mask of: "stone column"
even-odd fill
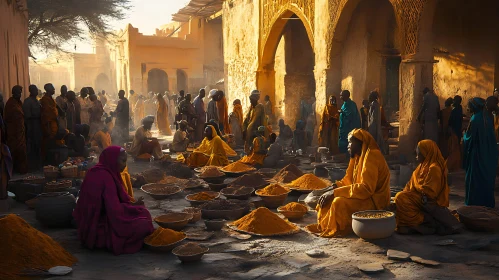
[[[276,73],[273,69],[273,67],[272,66],[272,70],[258,70],[256,73],[258,89],[261,93],[261,100],[259,101],[263,102],[264,100],[265,95],[269,95],[271,101],[274,106],[275,104],[275,77]]]
[[[291,73],[285,75],[284,81],[285,85],[285,122],[293,128],[296,126],[296,123],[300,116],[300,103],[302,98],[313,96],[316,92],[311,92],[315,85],[315,81],[311,74],[297,73]]]

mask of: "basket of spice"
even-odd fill
[[[46,178],[44,177],[32,176],[28,176],[23,179],[24,183],[31,184],[45,184],[46,182]]]
[[[252,235],[266,237],[291,235],[300,232],[300,228],[294,224],[280,217],[265,207],[261,207],[234,222],[228,226],[233,230]]]
[[[180,261],[185,262],[192,262],[201,260],[204,254],[208,252],[210,248],[202,246],[201,246],[196,243],[192,242],[190,242],[183,245],[176,247],[172,252]]]
[[[58,168],[56,167],[48,165],[50,166],[44,166],[44,177],[45,177],[47,181],[55,180],[59,177],[60,173]]]
[[[49,182],[45,185],[44,190],[45,193],[59,192],[63,192],[68,190],[68,189],[72,187],[72,181],[70,180],[64,180],[62,181],[55,181]]]
[[[182,191],[181,187],[174,185],[163,184],[151,183],[152,184],[147,184],[142,186],[141,189],[143,191],[149,195],[153,198],[159,200],[164,199],[168,197],[176,194]]]
[[[208,201],[210,201],[219,198],[220,194],[221,193],[210,191],[204,191],[202,192],[196,193],[188,195],[184,198],[192,205],[190,206],[198,206]]]
[[[289,189],[278,184],[272,184],[260,190],[258,190],[254,193],[263,200],[264,205],[269,208],[276,208],[283,205],[288,195],[291,191]]]
[[[386,238],[392,235],[395,230],[396,226],[396,222],[395,215],[393,212],[382,210],[370,210],[366,211],[362,211],[352,214],[352,228],[355,234],[361,238],[366,239],[377,239]]]
[[[220,169],[223,172],[228,176],[231,177],[238,177],[243,175],[249,172],[253,172],[257,169],[253,167],[245,164],[238,161],[235,162],[224,167]]]
[[[326,188],[332,185],[332,184],[333,183],[328,180],[324,179],[318,177],[313,174],[305,174],[300,177],[294,180],[290,183],[285,186],[289,188],[289,189],[300,192],[305,193],[309,193],[316,190],[321,190]]]
[[[278,207],[277,210],[280,214],[284,215],[286,218],[291,219],[299,219],[303,217],[308,211],[308,210],[307,206],[301,203],[295,202],[290,202],[284,206]]]
[[[213,220],[220,219],[235,220],[240,218],[250,211],[250,206],[248,202],[239,200],[214,200],[206,203],[200,206],[203,219],[208,219]]]
[[[160,252],[168,252],[177,246],[186,238],[186,234],[182,232],[177,232],[177,231],[166,228],[159,227],[150,235],[144,239],[144,243],[146,247],[153,251]]]
[[[189,222],[193,217],[193,215],[189,213],[181,213],[171,212],[154,218],[154,220],[160,227],[176,230],[180,230],[184,228]]]
[[[68,166],[63,166],[61,169],[61,173],[62,177],[67,178],[77,178],[78,176],[78,166],[76,165],[66,165]],[[68,164],[70,164],[69,162]]]
[[[189,223],[195,223],[201,219],[201,209],[199,208],[191,207],[187,207],[181,212],[191,214],[194,216],[189,220]]]
[[[245,200],[249,199],[255,190],[256,189],[249,187],[237,186],[231,187],[233,186],[226,188],[225,188],[221,190],[221,194],[230,199],[236,199]]]
[[[196,176],[201,179],[202,179],[208,183],[220,184],[224,182],[225,177],[225,173],[221,172],[218,167],[214,166],[210,166],[205,168],[203,172],[200,174]]]

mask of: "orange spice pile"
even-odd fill
[[[59,244],[50,237],[32,227],[25,221],[16,215],[11,214],[0,219],[0,254],[2,257],[0,264],[0,279],[17,279],[18,275],[22,270],[36,268],[49,269],[55,266],[72,266],[78,260],[68,252]]]
[[[290,190],[287,188],[280,186],[282,185],[276,184],[272,184],[262,189],[257,191],[257,194],[263,196],[273,196],[282,195],[288,193],[289,193]]]
[[[201,201],[205,201],[212,200],[216,198],[216,195],[209,193],[205,192],[201,192],[199,193],[193,194],[188,197],[191,200]]]
[[[281,183],[289,183],[303,175],[303,173],[299,168],[292,164],[290,164],[279,171],[273,178],[276,182]]]
[[[187,179],[183,179],[172,176],[166,176],[166,177],[158,182],[160,184],[174,184],[183,186],[184,185],[188,183],[190,181]]]
[[[226,175],[218,169],[220,168],[213,166],[209,166],[204,168],[202,173],[199,175],[202,177],[207,177],[205,178],[214,177],[218,177]]]
[[[189,256],[196,255],[202,253],[206,251],[206,248],[202,247],[196,243],[192,242],[190,242],[179,247],[174,251],[177,255],[184,256]]]
[[[328,180],[323,180],[312,174],[306,174],[291,182],[290,185],[293,188],[304,190],[318,190],[326,188],[332,184],[327,181]]]
[[[240,219],[236,221],[232,224],[240,230],[252,233],[264,235],[269,235],[282,234],[290,232],[297,229],[297,227],[289,222],[281,218],[276,214],[272,212],[267,208],[263,207],[260,207]]]
[[[159,227],[150,235],[143,240],[149,245],[156,246],[165,246],[179,241],[185,238],[186,234],[182,232],[178,232],[173,230],[160,227]]]
[[[247,165],[238,161],[237,161],[233,163],[226,166],[227,167],[222,168],[222,171],[231,172],[246,172],[250,171],[255,170],[255,168]]]
[[[308,210],[308,208],[304,205],[300,203],[295,202],[291,202],[286,205],[280,208],[281,210],[295,212],[307,212]]]

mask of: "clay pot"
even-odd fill
[[[329,177],[332,182],[335,182],[340,180],[343,179],[346,173],[346,170],[342,169],[334,168],[329,168],[328,171]]]
[[[36,219],[46,226],[54,227],[58,227],[69,226],[72,220],[72,214],[73,210],[76,205],[76,201],[74,196],[67,192],[57,192],[55,193],[44,193],[38,196],[37,200],[36,209]]]
[[[357,212],[352,215],[352,228],[355,234],[361,238],[370,240],[386,238],[391,236],[395,230],[396,224],[395,214],[391,212],[382,210],[369,210],[367,211],[363,211]],[[356,215],[360,214],[367,214],[385,213],[388,212],[392,214],[391,216],[380,218],[363,218]]]

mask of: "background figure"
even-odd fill
[[[67,91],[68,93],[67,86],[63,85],[60,90],[60,94],[55,100],[58,107],[58,122],[59,128],[63,129],[67,129],[67,119],[66,115],[67,107],[66,101],[67,103]]]
[[[445,102],[445,108],[440,111],[440,126],[439,147],[443,157],[447,159],[449,155],[449,143],[450,133],[449,120],[451,115],[452,109],[453,100],[452,98],[448,98]]]
[[[157,96],[157,100],[158,104],[157,111],[156,116],[157,114],[157,126],[160,134],[169,136],[172,135],[172,132],[169,125],[168,124],[168,107],[164,98],[163,99],[163,94],[159,93]]]
[[[347,90],[343,90],[340,94],[340,99],[343,99],[343,104],[339,112],[340,114],[339,140],[339,149],[340,153],[347,153],[348,141],[348,134],[353,130],[361,127],[361,122],[358,109],[356,103],[350,99],[350,92]]]
[[[89,117],[90,127],[90,138],[92,138],[95,133],[101,129],[104,125],[102,119],[103,113],[104,115],[104,110],[101,102],[98,100],[96,95],[92,95],[88,97],[90,98],[91,106],[89,109],[90,119]]]
[[[88,88],[82,88],[80,92],[80,97],[77,98],[79,105],[80,124],[89,124],[89,115],[88,110],[90,107],[88,96]]]
[[[204,136],[204,126],[207,120],[206,119],[206,114],[205,107],[203,99],[205,96],[205,89],[200,89],[199,94],[194,100],[193,105],[195,110],[196,116],[195,134],[194,139],[195,142],[199,142],[203,140]]]
[[[260,92],[257,90],[253,90],[250,96],[250,102],[251,104],[245,118],[243,122],[243,138],[245,141],[245,150],[246,154],[250,154],[250,148],[252,144],[253,140],[257,135],[257,131],[258,127],[262,126],[267,127],[266,118],[263,105],[258,103],[260,96]],[[267,131],[264,137],[267,138]]]
[[[136,103],[131,105],[135,106],[134,107],[134,124],[136,128],[140,127],[141,123],[141,121],[145,116],[144,95],[140,95],[138,98]]]
[[[423,90],[424,95],[422,107],[418,116],[418,121],[422,124],[423,128],[423,139],[427,139],[432,140],[436,143],[438,143],[438,116],[440,111],[440,107],[438,98],[434,92],[427,88]]]
[[[229,124],[231,127],[232,134],[234,135],[236,144],[238,146],[243,146],[244,142],[242,132],[243,113],[242,108],[241,102],[239,99],[235,99],[233,103],[233,110],[234,111],[229,114]]]
[[[58,132],[58,124],[57,120],[58,114],[57,106],[52,96],[55,94],[55,89],[53,85],[49,83],[44,86],[46,92],[40,100],[41,108],[41,122],[43,135],[42,142],[42,158],[45,159],[47,150],[49,146],[54,146],[56,140],[55,138]]]
[[[232,133],[231,132],[228,117],[228,104],[225,95],[223,91],[217,91],[217,106],[219,119],[219,123],[220,129],[223,135]]]
[[[381,114],[380,105],[378,101],[378,96],[379,96],[377,92],[374,91],[370,93],[369,98],[370,105],[368,119],[368,130],[371,135],[375,140],[380,150],[384,154],[386,154],[386,146],[385,142],[383,138],[381,122]]]
[[[191,103],[192,97],[190,93],[186,93],[184,100],[179,104],[179,111],[181,115],[181,119],[187,121],[188,127],[192,127],[192,129],[195,125],[196,114],[195,111],[193,104]]]
[[[449,120],[450,133],[449,144],[449,155],[447,159],[447,165],[449,172],[459,170],[462,166],[462,150],[461,145],[462,133],[462,129],[463,113],[461,103],[462,99],[459,95],[455,95],[453,102],[453,108]]]
[[[280,119],[278,124],[279,126],[279,135],[276,140],[285,150],[290,148],[291,146],[292,148],[293,136],[293,132],[289,125],[286,125],[283,119]]]
[[[26,98],[23,105],[24,117],[26,132],[26,136],[27,156],[29,164],[29,171],[33,171],[38,170],[41,166],[41,144],[42,140],[41,117],[41,107],[40,103],[37,99],[38,92],[38,88],[34,85],[30,85],[29,88],[30,96]]]
[[[339,115],[337,105],[336,98],[333,94],[329,99],[329,103],[325,105],[319,130],[319,146],[325,147],[329,148],[329,152],[332,156],[339,153],[338,140],[338,135]]]
[[[207,120],[214,120],[218,125],[219,121],[219,115],[218,113],[216,101],[218,100],[217,90],[216,89],[212,89],[209,94],[209,98],[211,99],[208,104],[207,115]]]
[[[70,132],[74,132],[74,129],[77,123],[76,122],[76,106],[75,102],[76,96],[75,92],[71,91],[70,90],[67,94],[67,102],[66,106],[67,106],[66,116],[67,124],[67,128]]]
[[[125,90],[120,90],[118,95],[119,99],[118,104],[114,113],[116,119],[115,126],[113,130],[112,138],[113,144],[121,146],[129,140],[129,104],[128,99],[125,98]]]
[[[22,92],[22,86],[17,85],[12,88],[12,96],[6,103],[4,115],[4,119],[7,130],[7,146],[9,147],[13,160],[14,170],[19,173],[24,174],[28,172],[28,165],[26,151],[26,138],[24,120],[24,116],[23,105],[21,100]]]
[[[361,124],[361,128],[365,130],[368,130],[369,109],[370,105],[369,106],[370,102],[367,100],[363,100],[362,103],[363,106],[360,108]]]
[[[296,150],[300,149],[304,152],[305,152],[309,142],[308,134],[305,130],[305,124],[302,120],[298,120],[295,131],[293,133],[293,146],[294,150]]]

